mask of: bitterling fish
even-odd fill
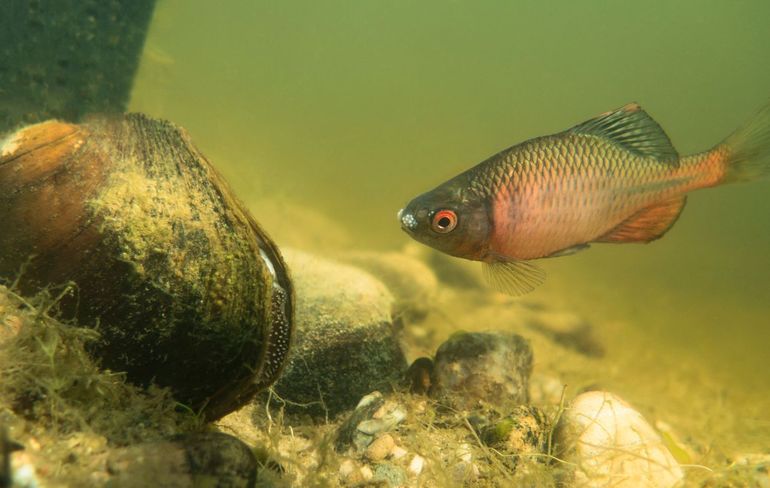
[[[504,150],[413,200],[397,213],[402,229],[416,240],[450,255],[483,262],[486,278],[495,289],[514,295],[529,292],[544,281],[546,275],[530,260],[571,254],[588,247],[590,243],[646,243],[660,238],[673,226],[683,209],[688,192],[727,183],[749,181],[770,174],[770,104],[761,109],[753,118],[715,147],[702,153],[680,157],[662,128],[635,102],[598,116],[563,132],[529,140]]]

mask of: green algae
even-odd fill
[[[202,420],[187,410],[181,409],[168,390],[155,387],[145,390],[127,383],[124,374],[101,369],[86,351],[87,345],[99,337],[93,329],[63,323],[56,319],[56,298],[71,292],[71,288],[64,288],[54,297],[48,291],[32,298],[23,298],[7,288],[0,286],[0,326],[7,332],[0,341],[0,421],[8,428],[11,438],[25,446],[24,455],[33,458],[39,480],[49,486],[63,486],[93,482],[91,475],[110,448],[163,438],[170,435],[199,430],[202,425]],[[43,469],[47,466],[60,466],[57,470]]]

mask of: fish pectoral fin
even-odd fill
[[[590,247],[590,245],[586,243],[581,243],[583,244],[578,244],[555,252],[547,256],[548,258],[555,257],[561,257],[571,255],[577,253]]]
[[[662,162],[668,162],[675,166],[679,166],[679,156],[671,141],[657,122],[651,117],[636,103],[630,103],[616,110],[602,114],[570,129],[572,133],[593,135],[607,139],[634,154],[643,157],[652,157]]]
[[[491,287],[497,291],[510,295],[516,296],[525,294],[530,292],[543,283],[545,279],[545,273],[539,266],[527,261],[496,261],[489,263],[484,262],[482,266],[484,278]]]
[[[686,196],[678,196],[643,209],[624,221],[608,233],[596,240],[596,242],[620,243],[629,242],[650,242],[663,236],[674,224],[684,208],[686,201]]]

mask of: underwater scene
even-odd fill
[[[115,9],[147,12],[146,31],[132,37],[135,65],[114,59],[128,73],[122,101],[106,103],[85,80],[79,109],[22,100],[0,85],[0,90],[0,261],[0,486],[531,487],[768,487],[770,483],[770,20],[770,3],[759,0],[653,2],[601,1],[249,1],[158,0]],[[52,61],[62,73],[88,67]],[[56,100],[54,85],[38,90]],[[0,81],[15,79],[0,67]]]

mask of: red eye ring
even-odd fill
[[[453,230],[456,226],[458,221],[456,213],[451,210],[440,210],[433,215],[431,228],[438,233],[447,233]]]

